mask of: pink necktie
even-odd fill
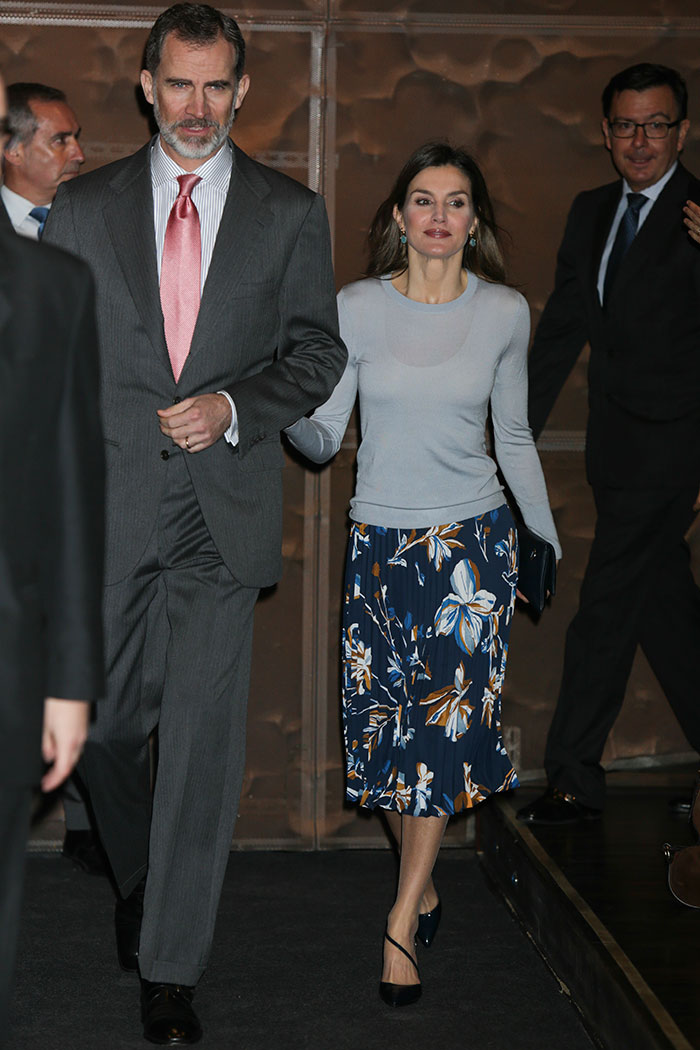
[[[169,215],[165,236],[161,266],[160,293],[167,347],[174,377],[178,381],[189,352],[200,303],[201,257],[201,245],[200,224],[197,208],[191,199],[191,192],[202,177],[192,174],[178,175],[180,190]]]

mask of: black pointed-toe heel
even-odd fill
[[[426,947],[430,947],[437,931],[441,919],[442,909],[440,899],[431,911],[424,913],[419,913],[418,920],[418,926],[415,939]]]
[[[422,994],[422,987],[420,983],[413,985],[394,984],[394,983],[381,981],[379,989],[380,996],[387,1005],[395,1007],[406,1006],[416,1002]],[[419,976],[418,966],[408,951],[386,932],[385,939],[402,953],[411,963]]]

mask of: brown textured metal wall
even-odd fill
[[[551,287],[555,256],[568,207],[575,193],[613,177],[598,127],[600,90],[615,71],[639,60],[661,61],[679,68],[689,80],[692,118],[700,110],[700,21],[695,0],[493,0],[409,0],[400,4],[385,0],[262,0],[236,9],[248,40],[252,88],[235,128],[236,141],[258,158],[325,192],[334,234],[339,286],[361,274],[363,236],[369,219],[410,150],[427,139],[445,136],[472,149],[486,172],[501,224],[509,231],[511,275],[529,299],[535,322]],[[339,715],[338,634],[347,504],[353,485],[355,433],[351,430],[333,466],[323,471],[308,470],[290,453],[287,466],[283,581],[262,599],[258,608],[247,765],[236,844],[300,847],[380,843],[379,823],[343,806],[343,766]],[[135,91],[147,29],[161,7],[110,3],[34,3],[0,0],[0,66],[7,80],[38,79],[64,88],[81,119],[89,168],[135,150],[149,134]],[[522,612],[515,619],[503,714],[518,763],[525,772],[538,769],[558,684],[565,627],[574,611],[593,526],[592,504],[583,474],[582,441],[586,413],[585,362],[581,361],[563,392],[544,437],[542,457],[565,553],[556,602],[536,626]],[[688,749],[645,662],[636,663],[625,706],[609,742],[606,759],[682,753]],[[700,125],[692,130],[684,161],[700,171]],[[451,834],[465,836],[463,820]]]

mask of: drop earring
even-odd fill
[[[472,232],[470,236],[469,241],[469,246],[472,247],[472,248],[476,246],[477,242],[475,237]]]
[[[402,245],[406,245],[407,241],[407,237],[406,236],[405,231],[401,230],[399,240]]]

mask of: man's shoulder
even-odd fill
[[[104,194],[108,188],[122,184],[126,184],[133,178],[137,177],[148,164],[148,160],[150,144],[147,144],[136,152],[113,161],[80,175],[59,187],[60,195],[68,194],[75,199],[90,198]]]
[[[238,146],[234,144],[234,159],[235,169],[249,184],[258,195],[272,194],[279,199],[291,201],[305,202],[308,207],[315,198],[317,194],[299,181],[280,171],[251,157]]]
[[[32,239],[23,237],[13,231],[2,226],[0,230],[0,265],[5,272],[23,282],[49,283],[53,286],[57,285],[62,288],[71,287],[75,288],[92,282],[90,269],[82,260],[54,245],[44,242],[40,244]]]
[[[688,198],[696,201],[700,201],[700,179],[697,177],[679,162],[677,166],[676,170],[665,188],[671,194],[677,195],[684,199]]]
[[[605,206],[620,196],[622,184],[620,178],[600,186],[580,191],[574,198],[571,208],[571,213],[594,211]]]

